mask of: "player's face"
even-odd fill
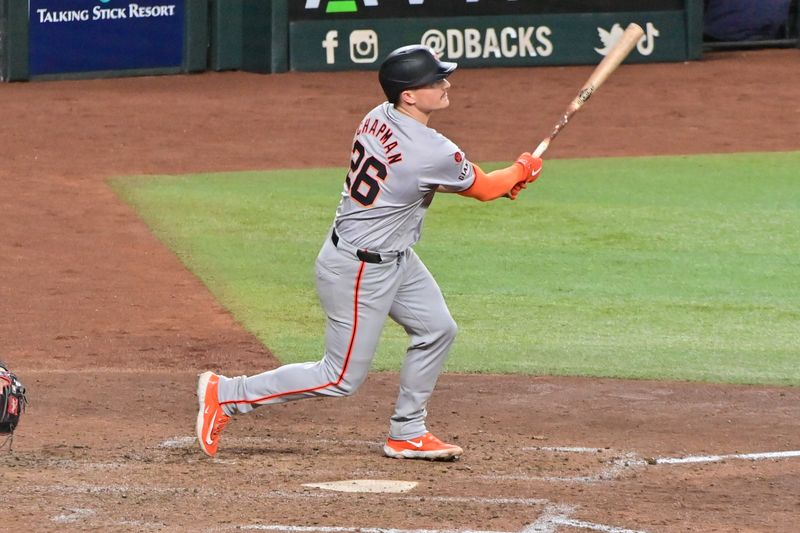
[[[443,79],[429,85],[419,88],[413,90],[416,101],[417,108],[424,113],[429,113],[436,110],[447,108],[449,105],[448,90],[451,85],[447,79]]]

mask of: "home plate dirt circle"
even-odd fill
[[[307,487],[333,491],[344,492],[373,493],[402,493],[410,491],[417,486],[417,482],[390,480],[379,480],[364,479],[360,480],[346,480],[318,483],[312,483],[302,484]]]

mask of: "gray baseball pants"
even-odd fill
[[[327,316],[324,357],[316,363],[290,364],[256,375],[230,378],[220,377],[219,399],[226,414],[246,413],[259,406],[321,396],[345,396],[353,394],[366,379],[387,315],[399,323],[409,335],[410,342],[400,374],[400,390],[390,422],[390,438],[402,440],[412,439],[426,433],[426,407],[456,334],[457,328],[436,282],[414,251],[410,248],[399,254],[381,254],[381,263],[365,262],[358,257],[355,248],[340,239],[335,246],[329,237],[322,247],[316,261],[316,285],[321,304]]]

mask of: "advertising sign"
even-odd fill
[[[637,0],[450,0],[290,0],[290,21],[309,20],[399,18],[504,15],[558,13],[592,13],[638,11],[657,11],[684,10],[686,0],[649,0],[645,2]]]
[[[684,15],[681,11],[604,13],[434,18],[409,20],[387,19],[326,21],[321,19],[290,23],[291,70],[309,71],[375,69],[390,51],[401,46],[417,43],[428,45],[445,61],[457,61],[461,66],[474,67],[597,64],[620,37],[628,23],[636,22],[646,31],[627,61],[632,62],[681,61],[687,59],[687,35]]]
[[[182,62],[184,35],[184,0],[29,0],[29,66],[31,75],[56,74],[61,73],[180,67]]]

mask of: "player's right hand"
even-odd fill
[[[526,183],[530,183],[536,180],[541,173],[543,162],[542,158],[534,157],[530,152],[524,152],[517,158],[516,163],[522,164],[524,171],[524,176],[526,180]]]

